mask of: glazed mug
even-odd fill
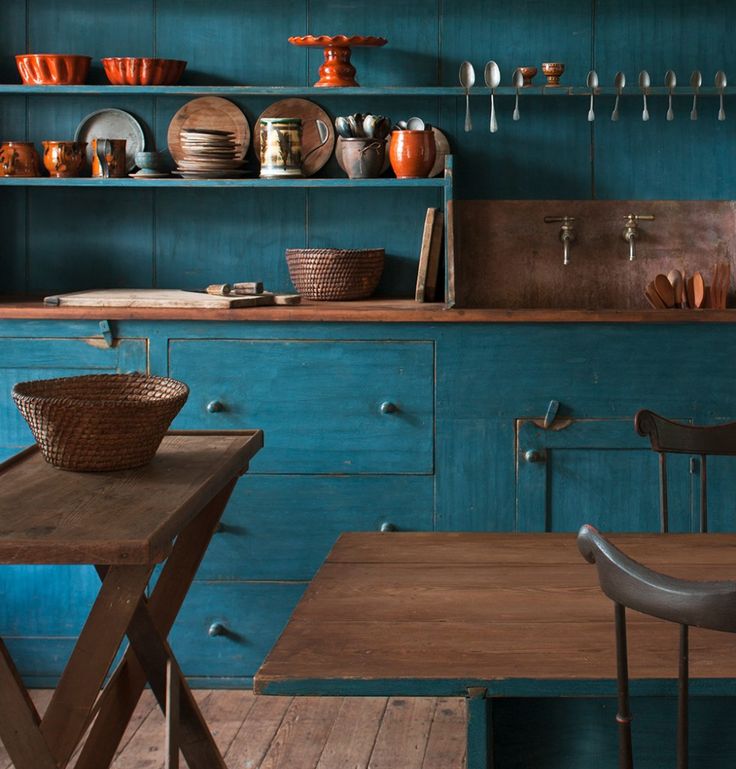
[[[8,141],[0,144],[0,176],[31,177],[40,177],[40,160],[37,150],[32,142],[22,142]]]
[[[378,140],[371,138],[341,138],[340,139],[342,153],[341,157],[342,165],[349,178],[353,179],[368,178],[375,178],[381,175],[384,166],[386,146],[385,140]]]
[[[92,142],[92,176],[100,178],[124,178],[127,172],[126,139],[112,139],[94,138]]]
[[[42,144],[44,148],[43,159],[44,166],[51,177],[63,178],[78,177],[86,164],[86,142],[66,141],[43,141]]]
[[[318,132],[320,143],[303,156],[302,151],[302,143],[303,127],[301,118],[261,118],[259,122],[260,160],[260,177],[265,178],[299,178],[303,176],[302,166],[307,157],[325,144],[329,137],[329,129],[323,121],[315,120]]]
[[[428,176],[435,162],[436,156],[436,146],[434,133],[431,128],[423,130],[397,130],[392,132],[389,151],[390,162],[397,178],[424,178]]]

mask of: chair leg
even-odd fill
[[[688,769],[688,738],[689,734],[688,723],[688,694],[689,672],[689,650],[688,625],[680,625],[680,632],[678,691],[678,714],[677,737],[677,769]]]
[[[660,525],[661,533],[668,533],[669,529],[668,500],[667,472],[666,461],[666,456],[664,452],[659,452],[659,459],[660,493],[660,514],[661,518]]]
[[[631,731],[631,722],[632,718],[629,705],[628,666],[627,641],[626,629],[625,606],[615,602],[615,621],[618,689],[618,710],[616,718],[619,728],[619,769],[633,769],[633,761]]]

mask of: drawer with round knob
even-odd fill
[[[194,340],[180,339],[169,341],[169,374],[188,383],[191,396],[173,426],[180,429],[239,429],[257,427],[265,431],[265,447],[252,464],[251,473],[432,474],[434,467],[434,343],[427,341]]]

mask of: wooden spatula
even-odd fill
[[[656,289],[654,282],[650,282],[645,288],[644,293],[646,298],[651,306],[655,309],[666,309],[666,306]]]
[[[667,277],[673,288],[674,292],[674,306],[679,309],[682,306],[684,290],[683,277],[682,273],[678,270],[674,269],[668,273]]]
[[[686,296],[687,306],[691,309],[695,308],[694,289],[694,282],[693,277],[687,277],[685,281]]]
[[[672,284],[666,275],[662,274],[655,275],[655,278],[653,284],[657,294],[658,294],[666,308],[672,308],[675,304],[675,292]]]
[[[700,272],[695,272],[692,279],[693,287],[693,299],[692,306],[695,308],[699,308],[703,307],[705,296],[705,286],[703,277]]]

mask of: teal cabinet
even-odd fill
[[[254,460],[250,471],[266,473],[398,473],[429,474],[433,473],[434,353],[432,341],[393,342],[300,340],[172,340],[169,344],[169,375],[186,381],[191,389],[190,397],[174,426],[184,429],[234,429],[258,426],[267,436],[264,449]]]

